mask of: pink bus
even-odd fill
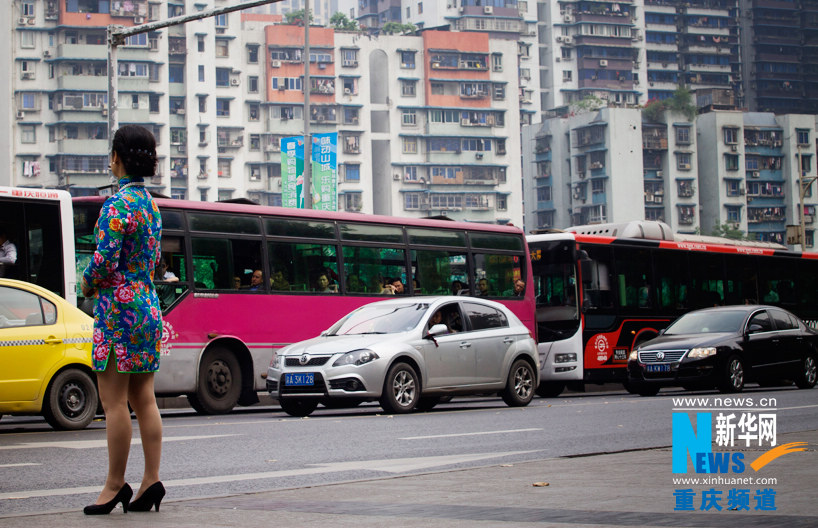
[[[514,282],[519,279],[531,285],[531,267],[523,231],[514,227],[428,219],[420,220],[345,213],[334,213],[231,203],[213,203],[157,199],[163,218],[162,252],[168,271],[157,271],[156,284],[163,307],[164,327],[161,367],[156,379],[156,393],[161,396],[186,395],[194,409],[203,414],[228,413],[236,404],[249,405],[258,402],[257,392],[266,391],[265,378],[273,350],[317,335],[352,309],[392,293],[383,285],[400,281],[405,295],[480,294],[504,303],[534,332],[534,306],[532,288],[526,287],[521,295],[515,295]],[[103,197],[73,199],[77,271],[81,272],[95,249],[93,231]]]

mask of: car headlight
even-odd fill
[[[274,351],[270,365],[270,368],[281,369],[283,365],[284,357],[283,355],[280,355],[278,351]]]
[[[360,366],[370,362],[379,358],[377,354],[367,349],[361,349],[346,353],[339,358],[333,363],[333,367],[336,367],[350,365]]]
[[[693,359],[700,359],[712,356],[716,354],[716,347],[698,347],[690,350],[687,357]]]
[[[636,361],[638,358],[638,351],[639,350],[635,349],[631,351],[629,355],[629,361]]]

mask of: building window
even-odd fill
[[[169,97],[169,114],[185,114],[185,97]]]
[[[168,67],[168,78],[170,83],[184,83],[184,65],[180,64],[170,64]],[[121,69],[121,63],[120,66]]]
[[[345,210],[350,211],[360,211],[362,208],[362,198],[361,193],[346,193],[344,196],[344,206]]]
[[[251,165],[250,170],[249,181],[255,182],[261,181],[261,167],[257,165]]]
[[[230,113],[230,99],[217,99],[217,105],[216,110],[217,116],[222,117],[229,117]]]
[[[36,143],[36,127],[33,125],[23,125],[20,127],[21,135],[21,143],[28,144]]]
[[[249,134],[249,150],[256,151],[260,150],[261,139],[259,134]]]
[[[230,68],[216,68],[216,86],[222,87],[226,87],[230,85]]]
[[[506,211],[507,209],[507,196],[505,195],[497,195],[496,198],[496,209],[500,211]]]
[[[35,43],[34,36],[35,38],[35,33],[31,31],[20,31],[21,44],[21,48],[35,48]]]
[[[416,182],[420,180],[418,180],[417,167],[413,166],[405,166],[404,169],[404,181],[409,182]]]
[[[502,54],[496,53],[491,56],[492,67],[492,71],[499,72],[503,70]]]
[[[198,65],[198,81],[201,82],[205,82],[205,69],[204,65]]]
[[[259,47],[251,45],[247,47],[248,55],[248,63],[254,64],[258,63],[259,57]]]
[[[727,212],[727,222],[737,223],[741,221],[741,206],[729,206],[726,208]]]
[[[680,170],[691,170],[691,155],[688,153],[677,153],[677,168]]]
[[[357,67],[358,63],[358,51],[353,49],[341,49],[342,66],[347,67]]]
[[[810,145],[810,131],[803,129],[796,129],[797,141],[797,145]]]
[[[205,95],[199,95],[198,98],[198,109],[200,113],[203,113],[207,111],[207,96]]]
[[[218,178],[231,178],[231,159],[219,158],[217,163],[218,171]]]
[[[20,97],[21,105],[21,109],[26,110],[35,110],[36,106],[36,95],[33,93],[22,93]]]
[[[33,0],[25,0],[22,2],[21,9],[22,15],[27,17],[31,17],[35,16],[35,8]]]
[[[228,19],[227,14],[221,14],[215,16],[215,25],[217,29],[220,28],[227,28],[228,26]]]
[[[430,86],[431,94],[434,95],[444,95],[445,91],[444,90],[444,84],[439,82],[431,82]]]
[[[676,144],[684,144],[686,145],[691,143],[690,134],[690,127],[676,127],[675,131],[676,133]]]
[[[401,80],[401,95],[408,97],[414,97],[416,94],[416,81],[412,80]]]
[[[738,144],[738,135],[739,129],[732,127],[723,127],[724,144],[731,145]]]
[[[741,193],[740,188],[741,190],[740,180],[728,180],[724,183],[726,183],[726,195],[731,197],[735,196],[739,196]]]
[[[256,76],[249,76],[248,79],[248,93],[258,93],[259,91],[259,78]]]
[[[215,47],[216,52],[215,55],[218,58],[222,58],[229,57],[229,41],[222,39],[217,39]]]
[[[356,164],[345,164],[345,182],[360,182],[360,165]]]
[[[401,61],[401,67],[408,69],[415,69],[416,65],[415,64],[415,51],[400,51]]]
[[[248,103],[248,121],[259,121],[260,117],[260,104],[256,102]]]
[[[422,14],[423,12],[423,4],[422,2],[418,2],[417,7],[417,11],[418,15]]]
[[[402,143],[403,147],[402,152],[406,154],[417,154],[417,138],[403,138]]]
[[[197,49],[199,53],[203,53],[205,50],[205,41],[204,36],[199,35],[197,39]]]
[[[417,125],[417,117],[415,109],[405,109],[402,113],[402,125],[405,126],[413,127]]]
[[[159,113],[160,109],[160,98],[159,94],[155,94],[151,93],[149,96],[149,113]]]
[[[562,78],[563,82],[568,82],[572,81],[572,71],[570,70],[563,70],[562,74]]]
[[[732,154],[725,154],[725,169],[729,171],[739,171],[739,156]]]

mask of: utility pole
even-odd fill
[[[304,167],[302,191],[304,200],[304,209],[312,209],[312,177],[311,173],[312,163],[312,142],[310,130],[311,111],[310,100],[311,83],[310,74],[310,42],[309,38],[311,13],[310,6],[310,0],[305,0],[304,9],[304,63],[305,67],[303,88],[304,94]]]

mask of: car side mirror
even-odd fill
[[[426,337],[431,337],[435,336],[449,333],[448,327],[444,324],[434,324],[429,330]]]

